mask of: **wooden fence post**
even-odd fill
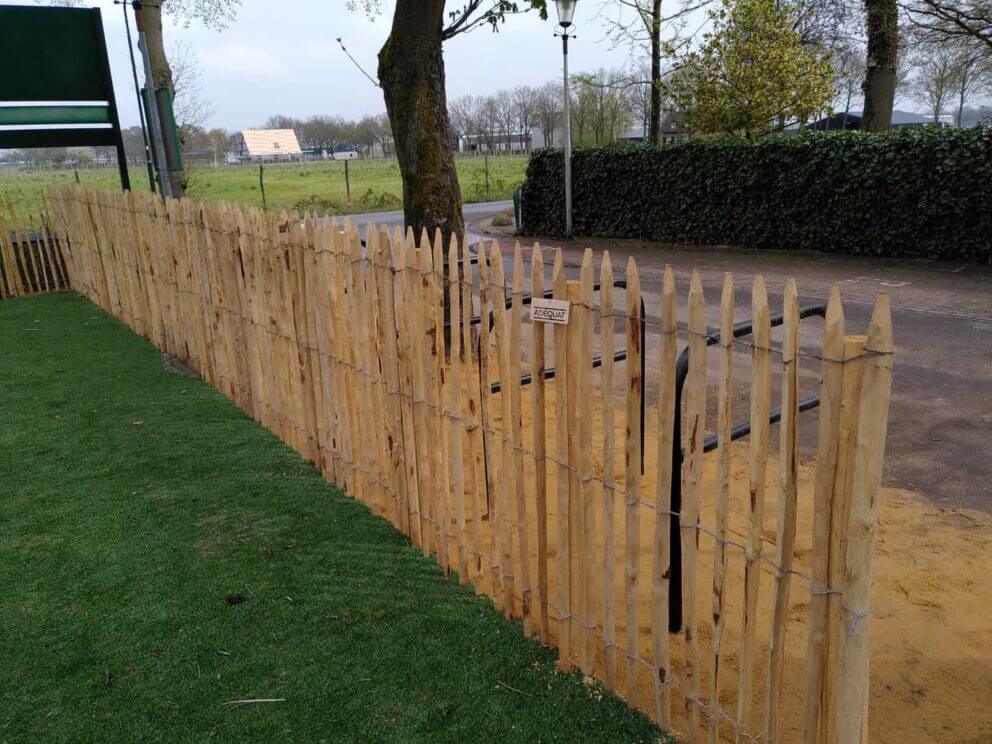
[[[878,502],[886,437],[894,347],[888,295],[883,291],[878,296],[869,327],[865,349],[866,355],[860,393],[860,411],[850,499],[845,581],[842,609],[845,615],[838,659],[841,677],[834,714],[837,744],[858,744],[868,741],[869,637],[874,541],[877,524]]]
[[[842,592],[844,588],[847,563],[848,526],[850,517],[850,502],[860,409],[860,394],[864,364],[865,335],[845,335],[842,344],[842,351],[834,365],[840,378],[840,398],[836,440],[837,452],[833,479],[830,524],[828,578],[830,587]],[[830,742],[836,739],[835,714],[842,681],[839,650],[843,644],[846,625],[843,611],[844,597],[840,594],[829,593],[827,597],[827,644],[826,667],[824,671],[823,712],[820,716],[821,742]]]

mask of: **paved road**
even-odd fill
[[[683,307],[692,269],[699,269],[704,286],[709,325],[717,326],[720,291],[725,271],[733,272],[736,286],[736,319],[750,318],[751,282],[757,272],[765,276],[773,313],[781,311],[783,286],[788,277],[796,278],[802,303],[825,302],[834,283],[841,286],[848,333],[865,332],[877,292],[885,288],[890,294],[897,352],[894,370],[885,474],[887,484],[919,491],[941,506],[974,508],[992,513],[992,344],[992,269],[987,267],[731,250],[692,250],[644,245],[633,241],[576,241],[564,247],[570,275],[576,276],[582,248],[609,249],[617,277],[622,276],[629,254],[637,258],[649,318],[658,318],[661,273],[668,262],[676,270],[679,298]],[[734,420],[747,419],[750,354],[745,347],[735,354]],[[656,335],[646,341],[649,354],[646,388],[651,403],[657,400],[657,357],[660,342]],[[801,363],[800,397],[818,393],[819,364],[812,358]],[[803,352],[816,354],[823,322],[815,317],[803,322],[801,333]],[[806,457],[815,455],[816,413],[801,416],[800,433]],[[718,356],[710,354],[712,390],[706,428],[711,430],[716,419],[715,392]],[[509,255],[513,240],[504,240],[504,257]],[[560,240],[541,240],[543,246],[556,246]],[[614,302],[623,307],[622,292]],[[649,336],[658,327],[648,324]]]
[[[470,227],[472,223],[494,216],[498,213],[512,206],[512,200],[491,202],[475,203],[463,205],[463,213],[466,226],[469,230],[468,237],[470,244],[479,240],[480,235],[472,232]],[[404,215],[402,210],[389,211],[350,215],[351,220],[356,223],[364,236],[367,223],[372,222],[378,226],[402,226],[404,222]]]

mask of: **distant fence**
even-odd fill
[[[524,632],[558,648],[562,668],[579,667],[688,740],[859,742],[866,740],[872,560],[893,357],[889,299],[880,293],[866,337],[846,335],[840,294],[832,291],[817,353],[801,353],[796,286],[785,286],[781,344],[773,344],[769,304],[761,276],[751,286],[753,333],[734,338],[735,286],[728,275],[719,308],[715,468],[704,467],[708,387],[706,306],[699,276],[692,274],[681,328],[674,273],[667,268],[645,318],[638,266],[628,262],[623,300],[616,299],[610,258],[602,256],[597,303],[592,252],[586,251],[577,281],[567,281],[561,251],[555,254],[549,284],[540,247],[533,250],[529,278],[518,245],[507,296],[504,260],[496,244],[475,259],[465,247],[369,227],[364,248],[354,224],[334,220],[75,187],[50,194],[75,288],[188,365],[349,492],[409,536],[413,544],[493,600],[508,618],[522,618]],[[809,501],[799,500],[799,361],[811,356],[821,368],[818,458]],[[731,444],[735,349],[750,356],[750,443],[738,458]],[[681,474],[674,453],[678,335],[684,331],[689,349]],[[569,309],[566,324],[528,323],[523,306],[548,290]],[[682,565],[683,621],[679,633],[669,634],[669,593],[675,559]],[[769,443],[773,382],[781,392],[777,480]],[[642,445],[641,390],[650,379],[659,390]],[[627,360],[617,366],[615,328],[619,325]],[[672,483],[681,480],[681,507],[672,509]],[[681,531],[681,552],[673,556],[671,529]],[[603,363],[597,375],[589,362],[597,346]],[[645,324],[654,350],[641,345]],[[812,546],[800,555],[797,539]]]
[[[43,202],[32,208],[21,205],[16,207],[8,195],[0,193],[0,299],[64,290],[68,288],[68,275],[60,247],[49,227],[50,219]]]

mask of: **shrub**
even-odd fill
[[[753,142],[690,140],[663,145],[621,145],[577,149],[573,154],[573,228],[576,235],[641,239],[702,244],[729,244],[762,249],[793,249],[880,256],[916,256],[959,260],[986,259],[992,255],[992,126],[969,129],[913,128],[878,134],[854,131],[770,137]],[[546,149],[532,154],[523,188],[523,233],[561,236],[564,232],[563,156],[561,149]]]

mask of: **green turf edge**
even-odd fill
[[[205,383],[170,371],[152,345],[78,295],[70,293],[0,303],[0,741],[349,741],[652,742],[665,738],[651,722],[597,685],[554,670],[554,653],[523,637],[520,623],[506,623],[485,597],[477,597],[420,555],[395,528],[322,479],[316,470]],[[280,698],[286,701],[229,708],[222,702],[247,698]]]

